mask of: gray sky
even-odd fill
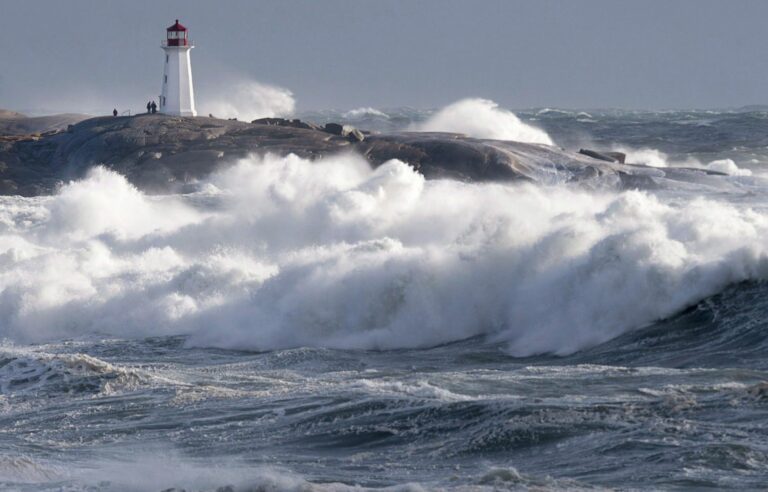
[[[0,107],[22,110],[92,110],[116,107],[138,109],[159,91],[163,60],[159,43],[176,17],[189,28],[196,47],[191,54],[198,104],[223,92],[235,80],[255,80],[291,89],[300,109],[413,106],[435,108],[468,96],[486,97],[511,108],[550,106],[582,108],[606,107],[655,108],[721,107],[768,103],[768,2],[761,0],[462,0],[332,0],[214,1],[0,0]]]

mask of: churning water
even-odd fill
[[[470,135],[626,151],[630,160],[654,166],[687,166],[722,171],[722,185],[652,190],[616,190],[608,187],[426,181],[403,162],[391,161],[373,171],[359,156],[342,155],[314,163],[295,157],[252,157],[216,173],[187,195],[146,196],[113,171],[99,168],[47,198],[0,197],[0,452],[0,485],[20,490],[218,490],[347,490],[355,487],[422,490],[762,487],[768,479],[768,285],[768,180],[768,112],[505,111],[488,101],[469,99],[432,113],[403,109],[314,113],[313,119],[346,120],[363,128],[462,131]]]

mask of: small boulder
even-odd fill
[[[315,130],[323,130],[320,126],[315,124],[311,122],[305,122],[298,119],[292,119],[291,122],[291,126],[297,128],[301,128]]]
[[[365,140],[365,136],[363,132],[358,129],[353,127],[346,135],[346,138],[351,142],[361,142]]]
[[[268,125],[285,126],[285,122],[287,122],[287,120],[280,118],[276,118],[267,117],[263,118],[256,119],[251,121],[252,124]]]
[[[580,149],[579,153],[598,160],[609,162],[618,162],[620,161],[609,154],[613,153],[603,153],[588,149]]]
[[[337,123],[326,123],[324,127],[324,132],[328,133],[341,136],[344,128],[345,127]]]
[[[327,123],[322,131],[335,135],[341,136],[346,138],[352,142],[362,142],[365,138],[363,132],[350,125],[343,125],[336,123]]]

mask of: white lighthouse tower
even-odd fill
[[[174,25],[167,28],[167,37],[161,45],[165,53],[164,71],[159,109],[161,113],[179,116],[196,116],[190,57],[190,50],[194,47],[188,39],[188,31],[177,19]]]

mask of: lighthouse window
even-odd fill
[[[166,55],[166,63],[170,62],[169,61],[169,55]]]
[[[164,82],[167,83],[167,75],[165,75],[164,78]]]

